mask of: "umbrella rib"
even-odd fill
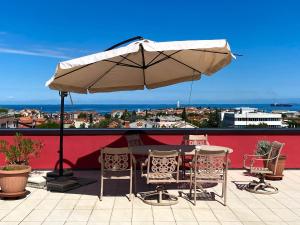
[[[114,65],[101,75],[86,88],[89,89],[93,86],[106,75],[113,69],[118,65],[116,64],[114,64]],[[124,62],[125,58],[121,59],[118,63],[122,63],[123,60]],[[129,54],[128,52],[127,57]]]
[[[149,65],[162,54],[160,53],[159,53],[146,65],[148,66]]]
[[[142,44],[140,44],[141,52],[142,59],[142,63],[143,67],[142,65],[143,73],[143,81],[144,85],[146,85],[145,76],[145,67],[146,69],[145,60],[144,53],[144,49]]]
[[[170,55],[168,55],[160,51],[158,52],[160,52],[167,57],[166,58],[165,60],[168,59],[168,58],[173,60],[191,69],[201,74],[202,74],[202,72],[196,69],[191,66],[188,65],[172,57],[171,56],[178,52],[178,51],[174,53],[173,53]],[[148,66],[151,66],[153,65],[156,64],[156,62],[151,65]],[[179,51],[181,51],[180,49]],[[157,62],[159,62],[158,60]]]
[[[143,67],[128,64],[119,62],[117,62],[110,60],[102,60],[104,61],[114,63],[117,65],[121,66],[125,66],[130,67],[137,68],[141,69]]]
[[[54,80],[58,79],[65,76],[77,71],[82,69],[86,67],[96,63],[96,62],[92,63],[91,63],[83,66],[71,71],[66,73],[54,78]]]
[[[122,58],[127,60],[131,62],[140,67],[141,67],[143,66],[137,63],[132,60],[128,59],[128,58],[121,55],[119,56],[122,57]],[[127,56],[128,56],[128,55],[127,54]]]
[[[164,54],[165,56],[165,57],[151,64],[150,65],[151,62],[146,66],[147,68],[161,62],[166,60],[167,59],[171,56],[178,53],[179,52],[183,50],[179,50],[171,54],[166,56],[166,54],[162,51],[159,52],[159,55]]]
[[[77,71],[82,69],[86,67],[94,64],[100,62],[98,61],[96,62],[94,62],[83,66],[71,71],[66,73],[54,78],[54,80],[56,80],[60,78],[70,74]],[[139,67],[136,68],[141,68],[142,66],[135,62],[121,55],[119,56],[122,57],[122,58],[127,60],[133,63]],[[129,55],[128,53],[127,56]],[[113,62],[116,63],[118,62]],[[104,59],[103,61],[105,61]],[[108,61],[107,59],[106,61]]]

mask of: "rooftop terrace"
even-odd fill
[[[300,170],[286,170],[283,181],[273,181],[272,183],[278,187],[280,192],[274,195],[265,195],[253,194],[237,188],[236,184],[245,184],[254,178],[245,176],[242,170],[229,170],[228,206],[224,206],[217,200],[199,200],[196,206],[192,205],[189,201],[183,198],[179,198],[179,204],[172,206],[151,206],[144,203],[137,197],[131,202],[124,196],[127,191],[127,186],[126,181],[114,181],[116,185],[109,183],[110,187],[106,189],[103,201],[99,201],[98,196],[100,188],[99,182],[65,193],[54,193],[41,189],[27,188],[31,192],[25,199],[5,201],[0,199],[0,216],[1,220],[0,225],[18,225],[16,224],[37,225],[41,224],[50,225],[87,225],[101,225],[115,224],[122,225],[132,224],[155,225],[222,225],[220,224],[229,225],[296,225],[300,224]],[[77,171],[75,175],[86,177],[99,178],[99,171]],[[146,183],[143,180],[139,179],[139,186]],[[215,187],[207,190],[209,191],[218,189],[220,187]],[[178,194],[178,190],[171,190],[169,191]]]

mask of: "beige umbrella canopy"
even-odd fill
[[[211,75],[219,70],[229,64],[234,57],[226,40],[207,40],[185,41],[163,42],[156,42],[144,39],[138,36],[122,42],[102,52],[62,62],[58,64],[54,75],[46,84],[49,88],[60,91],[61,99],[60,136],[59,167],[58,175],[62,176],[66,175],[63,169],[63,137],[64,105],[64,99],[67,95],[67,92],[84,93],[109,92],[117,91],[151,89],[170,85],[187,81],[199,80],[202,74]],[[120,47],[121,45],[138,39],[139,40],[131,43],[126,46]]]
[[[86,93],[106,92],[130,90],[141,90],[145,88],[151,89],[187,81],[196,80],[200,79],[202,74],[211,75],[230,63],[232,58],[234,57],[226,40],[205,40],[187,41],[157,42],[141,39],[125,46],[94,54],[62,62],[58,64],[54,75],[46,84],[49,88],[65,92]]]

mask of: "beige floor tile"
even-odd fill
[[[132,223],[128,221],[121,221],[115,222],[117,221],[112,221],[108,224],[111,225],[131,225]]]
[[[252,210],[263,222],[272,221],[280,221],[282,220],[269,209],[265,208],[260,208],[262,209],[256,208],[258,209],[253,208]]]
[[[30,221],[37,222],[41,221],[41,222],[45,220],[46,217],[50,214],[50,210],[34,210],[23,220],[26,221]]]
[[[294,212],[289,209],[272,209],[272,211],[284,221],[300,221],[300,217],[295,214]]]
[[[220,225],[220,223],[219,222],[205,221],[198,221],[198,224],[201,225]]]
[[[256,221],[257,222],[249,221],[245,221],[241,223],[243,223],[243,225],[265,225],[265,223],[261,221],[260,222]]]
[[[240,221],[252,221],[254,222],[261,221],[259,217],[249,209],[247,208],[236,208],[232,209],[232,210],[237,217],[238,217]]]
[[[29,222],[31,221],[28,222],[24,221],[19,224],[20,225],[42,225],[42,222],[31,222],[33,221]]]
[[[240,198],[241,201],[247,206],[251,209],[254,208],[256,209],[261,208],[267,208],[267,206],[262,203],[262,202],[255,198],[251,199],[247,198]]]
[[[132,221],[137,221],[135,222],[142,221],[153,221],[153,216],[152,209],[150,208],[145,208],[147,209],[141,208],[134,208],[133,210]]]
[[[55,208],[55,209],[60,210],[69,210],[74,209],[76,204],[79,201],[77,200],[63,200],[59,201]]]
[[[224,222],[237,222],[239,221],[237,217],[235,216],[231,210],[225,208],[223,209],[212,209],[214,214],[217,218],[219,221]]]
[[[114,204],[114,208],[132,208],[132,207],[134,200],[133,201],[129,201],[128,198],[124,197],[116,197],[115,200]]]
[[[23,209],[21,210],[15,210],[11,211],[8,215],[3,218],[2,221],[6,221],[4,222],[11,221],[21,221],[19,222],[23,221],[23,219],[31,212],[30,208],[29,210],[25,210]]]
[[[59,200],[60,199],[46,199],[42,200],[39,204],[40,205],[37,205],[35,209],[46,210],[51,210],[58,204]]]
[[[178,221],[177,220],[176,225],[198,225],[198,223],[197,222],[187,221],[188,222],[184,221]]]
[[[211,209],[204,209],[197,208],[193,209],[194,214],[198,222],[207,221],[217,221],[217,219],[213,213]]]
[[[67,219],[67,221],[81,222],[85,222],[88,221],[89,217],[92,212],[92,210],[76,210],[76,209],[72,211],[70,215]]]
[[[90,210],[94,208],[96,204],[96,201],[98,200],[94,199],[81,199],[76,203],[75,208],[76,209],[83,209],[87,210],[90,209]]]
[[[71,221],[67,221],[64,225],[85,225],[88,223],[86,222],[80,222],[76,221],[78,222],[73,221],[69,222]]]
[[[120,221],[125,222],[131,222],[132,218],[132,209],[130,208],[114,208],[112,212],[111,221],[112,222]]]
[[[94,209],[112,209],[114,207],[115,199],[114,197],[103,197],[102,201],[98,200],[97,200],[95,204]]]
[[[51,212],[47,218],[46,217],[46,221],[52,221],[57,222],[62,221],[66,221],[70,214],[71,214],[72,210],[56,210],[56,209],[52,211]]]
[[[64,225],[65,221],[45,221],[41,224],[44,225]]]
[[[167,221],[161,222],[163,221],[158,221],[153,223],[155,224],[153,225],[176,225],[176,223],[175,222]]]
[[[153,213],[154,221],[159,222],[157,221],[162,222],[173,222],[175,221],[172,210],[170,209],[172,208],[153,207]]]
[[[79,200],[81,198],[81,194],[78,194],[66,193],[63,197],[62,199],[65,200]]]
[[[131,225],[154,225],[154,222],[152,221],[133,221],[132,220]]]
[[[112,211],[112,209],[100,209],[98,210],[93,210],[90,216],[89,221],[90,222],[107,222],[105,221],[109,222],[111,217]]]
[[[186,222],[191,221],[196,221],[196,219],[191,209],[179,208],[181,209],[172,209],[174,217],[177,223],[177,221],[184,221]]]
[[[270,209],[285,209],[286,207],[280,203],[280,202],[275,199],[260,199],[262,203]]]
[[[17,225],[20,223],[18,222],[0,222],[0,225]]]
[[[222,225],[243,225],[242,222],[221,222]]]
[[[98,222],[88,221],[87,225],[110,225],[110,224],[108,221],[104,222],[106,221],[101,222],[103,221],[99,222],[101,221]]]

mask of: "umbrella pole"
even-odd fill
[[[67,97],[68,93],[66,92],[60,92],[61,101],[60,110],[60,138],[59,155],[59,176],[63,176],[64,175],[63,164],[63,143],[64,137],[63,139],[64,133],[64,98]]]

